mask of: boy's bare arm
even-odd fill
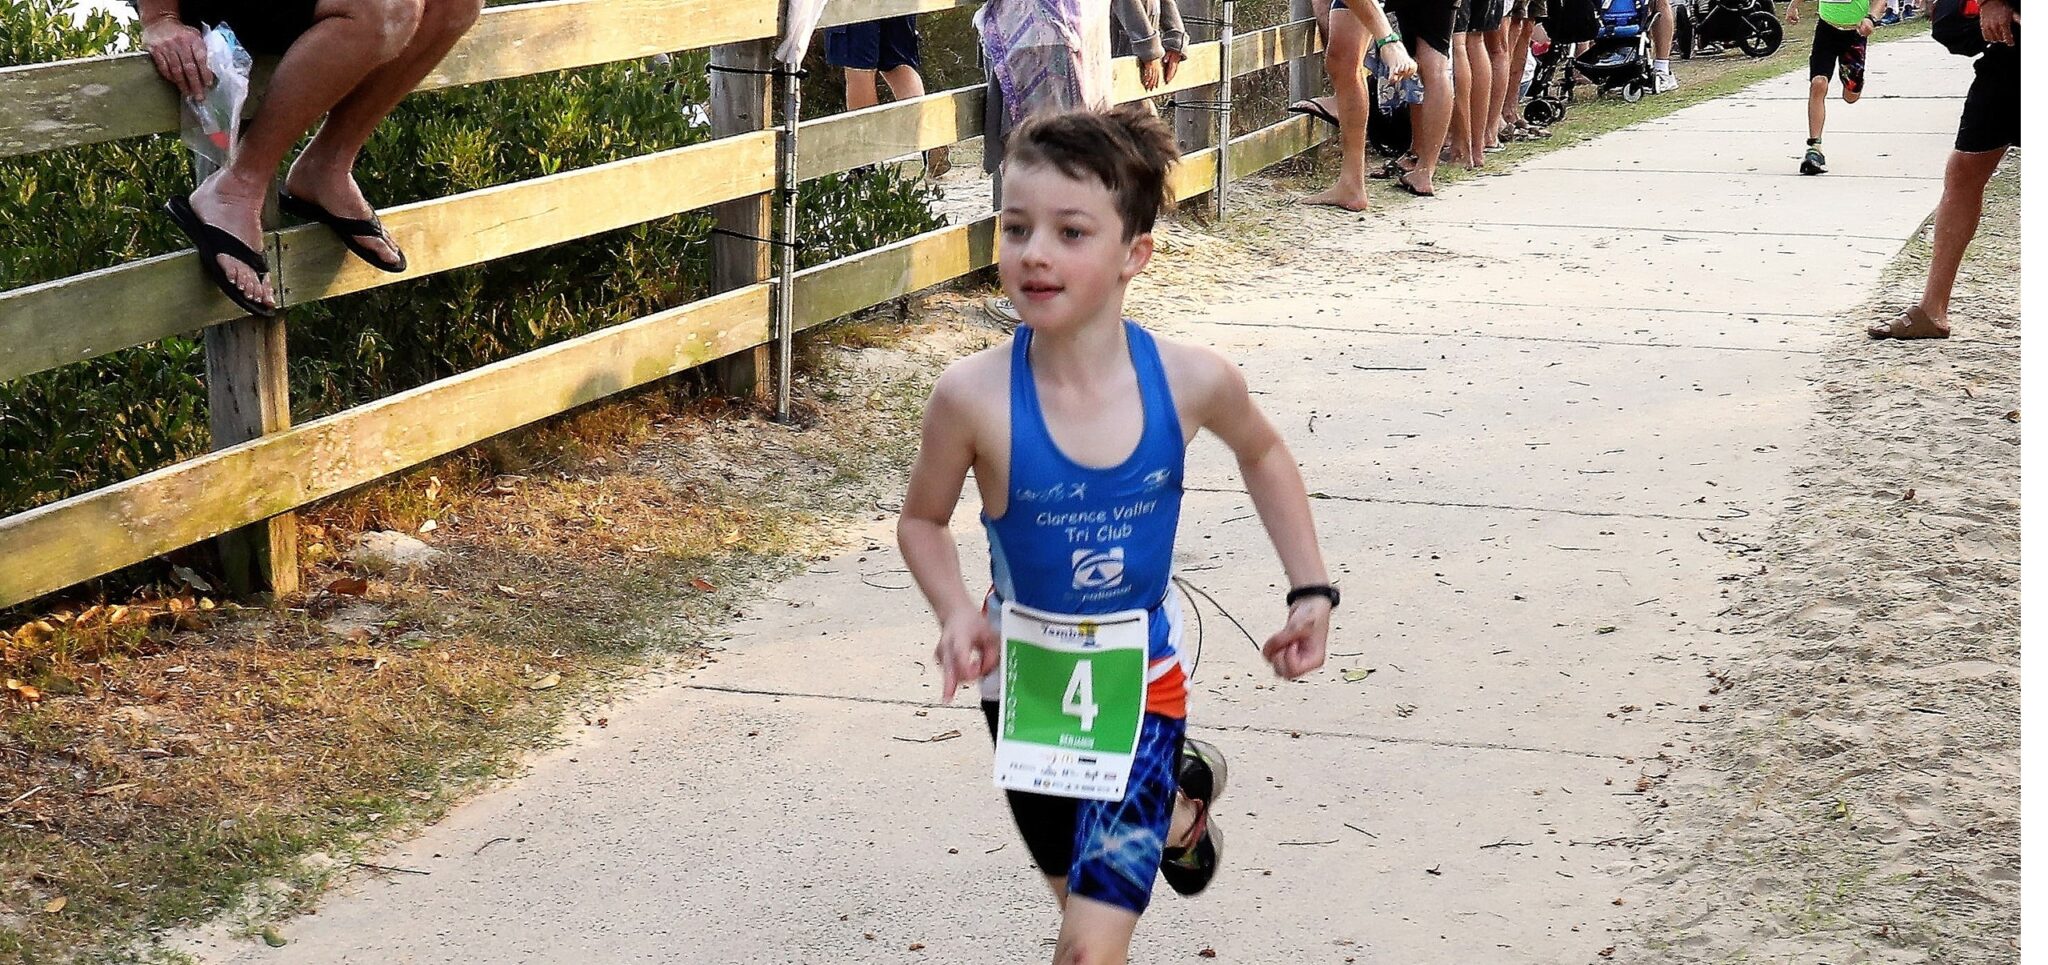
[[[1305,486],[1296,463],[1280,434],[1254,403],[1241,372],[1228,359],[1197,349],[1207,360],[1202,424],[1235,453],[1246,489],[1282,563],[1290,586],[1328,584],[1328,572],[1318,544]],[[1290,607],[1287,623],[1263,648],[1267,659],[1282,676],[1292,680],[1313,671],[1325,661],[1331,602],[1320,596],[1307,596]]]
[[[926,408],[920,447],[897,528],[899,546],[907,566],[942,627],[935,657],[942,670],[942,700],[949,701],[958,686],[986,674],[997,655],[995,638],[966,587],[950,521],[974,458],[973,425],[960,394],[959,381],[942,378]]]

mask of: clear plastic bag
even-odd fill
[[[203,181],[215,171],[226,165],[238,136],[241,113],[249,92],[253,58],[239,42],[231,28],[224,24],[204,29],[207,65],[216,81],[203,99],[183,98],[181,108],[181,138],[191,151],[196,181]]]

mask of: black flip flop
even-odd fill
[[[380,238],[396,251],[396,245],[378,218],[358,219],[336,215],[320,205],[279,190],[278,197],[280,210],[302,219],[323,224],[332,229],[348,249],[371,266],[388,273],[401,273],[406,270],[407,260],[402,250],[398,252],[398,260],[395,265],[381,260],[378,254],[355,240],[364,237]]]
[[[1378,169],[1368,172],[1368,177],[1377,180],[1390,180],[1412,172],[1413,168],[1405,167],[1400,162],[1412,158],[1419,164],[1419,158],[1415,158],[1413,154],[1405,154],[1398,157],[1389,159]]]
[[[1319,118],[1334,126],[1341,127],[1340,119],[1313,99],[1307,99],[1286,107],[1287,113],[1308,115]]]
[[[1434,191],[1426,192],[1419,190],[1406,180],[1407,176],[1414,172],[1408,172],[1394,178],[1395,186],[1404,191],[1416,197],[1431,198],[1436,196]]]
[[[191,206],[189,196],[176,196],[166,202],[165,207],[171,218],[197,249],[203,270],[221,292],[241,309],[254,316],[274,318],[277,309],[254,300],[233,283],[217,259],[223,255],[240,262],[266,279],[270,272],[266,257],[227,231],[200,218]]]

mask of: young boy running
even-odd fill
[[[1888,0],[1818,0],[1818,20],[1809,63],[1810,75],[1808,112],[1809,136],[1800,169],[1802,176],[1826,173],[1826,160],[1822,150],[1822,139],[1830,82],[1839,63],[1843,101],[1851,105],[1859,100],[1863,92],[1868,38],[1888,6]],[[1798,0],[1788,0],[1788,21],[1798,23]]]
[[[1157,875],[1185,894],[1200,890],[1214,870],[1217,843],[1206,814],[1225,777],[1215,749],[1185,738],[1187,679],[1180,647],[1182,606],[1170,583],[1187,443],[1206,428],[1231,449],[1291,584],[1285,625],[1262,649],[1280,677],[1296,679],[1323,665],[1335,592],[1328,584],[1302,479],[1286,444],[1255,405],[1238,368],[1212,351],[1159,339],[1121,315],[1126,286],[1148,263],[1175,142],[1160,120],[1129,105],[1106,114],[1081,111],[1037,116],[1013,131],[1006,157],[999,274],[1024,319],[1011,342],[955,363],[934,387],[898,531],[903,557],[942,626],[936,650],[944,701],[962,684],[978,679],[996,747],[996,772],[1024,841],[1064,912],[1054,963],[1122,964]],[[970,470],[980,491],[995,588],[981,601],[965,585],[949,522]]]

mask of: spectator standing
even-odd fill
[[[919,41],[914,16],[904,15],[829,28],[825,32],[827,64],[841,69],[844,75],[846,110],[853,111],[875,106],[879,103],[877,77],[887,84],[895,100],[924,96]],[[947,148],[939,147],[926,153],[927,170],[935,176],[942,175],[949,165]]]
[[[1981,0],[1978,19],[1985,50],[1976,58],[1974,79],[1965,100],[1954,147],[1946,166],[1943,194],[1936,210],[1932,257],[1921,300],[1894,321],[1868,328],[1869,337],[1901,339],[1948,338],[1951,330],[1950,303],[1957,271],[1981,219],[1985,188],[2009,148],[2021,145],[2020,0]]]

